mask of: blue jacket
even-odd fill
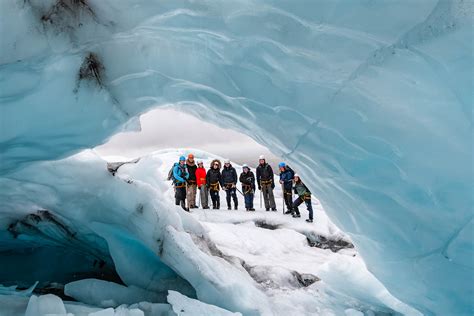
[[[294,172],[290,167],[286,166],[284,171],[280,173],[280,181],[283,181],[283,185],[286,190],[291,191],[293,184],[292,182],[294,177]]]
[[[185,165],[181,167],[179,163],[175,163],[173,169],[173,176],[175,180],[176,183],[181,183],[186,182],[189,176],[189,174]]]

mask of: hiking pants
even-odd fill
[[[186,201],[186,188],[184,184],[177,184],[179,185],[175,186],[175,204],[177,205],[181,205],[182,208],[186,210],[185,199]]]
[[[264,199],[265,208],[268,209],[275,209],[276,207],[273,191],[273,189],[271,186],[271,184],[265,184],[261,186]]]
[[[250,209],[254,207],[253,206],[254,195],[253,191],[248,192],[250,193],[246,193],[244,194],[245,206],[246,209]]]
[[[208,200],[209,190],[206,185],[201,185],[201,187],[199,189],[200,193],[201,205],[202,208],[207,208],[208,206]]]
[[[287,189],[288,188],[284,188],[283,191],[283,195],[284,201],[288,211],[291,212],[293,203],[292,198],[292,192],[291,188]]]
[[[194,182],[194,184],[187,184],[186,191],[186,198],[188,203],[188,207],[191,208],[195,207],[196,205],[196,196],[197,186]]]
[[[215,208],[219,209],[220,207],[220,200],[219,191],[217,190],[212,190],[212,188],[209,192],[210,194],[213,206],[213,208]]]
[[[236,209],[238,205],[238,199],[236,193],[236,189],[235,187],[231,187],[231,185],[228,185],[226,188],[226,200],[228,208],[232,207],[231,206],[231,197],[234,202],[234,205]]]
[[[313,220],[313,211],[311,201],[311,197],[301,198],[303,197],[299,197],[294,201],[293,206],[293,208],[292,209],[294,213],[299,214],[300,214],[299,211],[298,206],[305,202],[307,209],[309,213],[309,219]]]

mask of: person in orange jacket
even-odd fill
[[[196,170],[196,176],[197,186],[200,192],[200,197],[201,205],[203,209],[209,209],[208,202],[209,190],[207,186],[206,185],[206,171],[204,167],[203,166],[203,161],[199,159],[197,163],[198,167]]]

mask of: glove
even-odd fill
[[[272,183],[271,188],[274,189],[275,187],[274,183]]]
[[[232,184],[232,188],[236,188],[236,185],[234,184]]]

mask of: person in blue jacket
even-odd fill
[[[284,162],[280,162],[279,166],[280,174],[280,184],[282,185],[283,195],[284,201],[287,208],[287,210],[284,214],[291,214],[292,212],[292,191],[294,175],[294,171]]]
[[[189,212],[189,210],[186,206],[186,182],[189,177],[189,174],[187,170],[185,162],[186,162],[186,158],[182,155],[179,159],[179,163],[175,163],[173,169],[173,175],[175,191],[175,199],[176,205],[180,205],[184,210]]]

